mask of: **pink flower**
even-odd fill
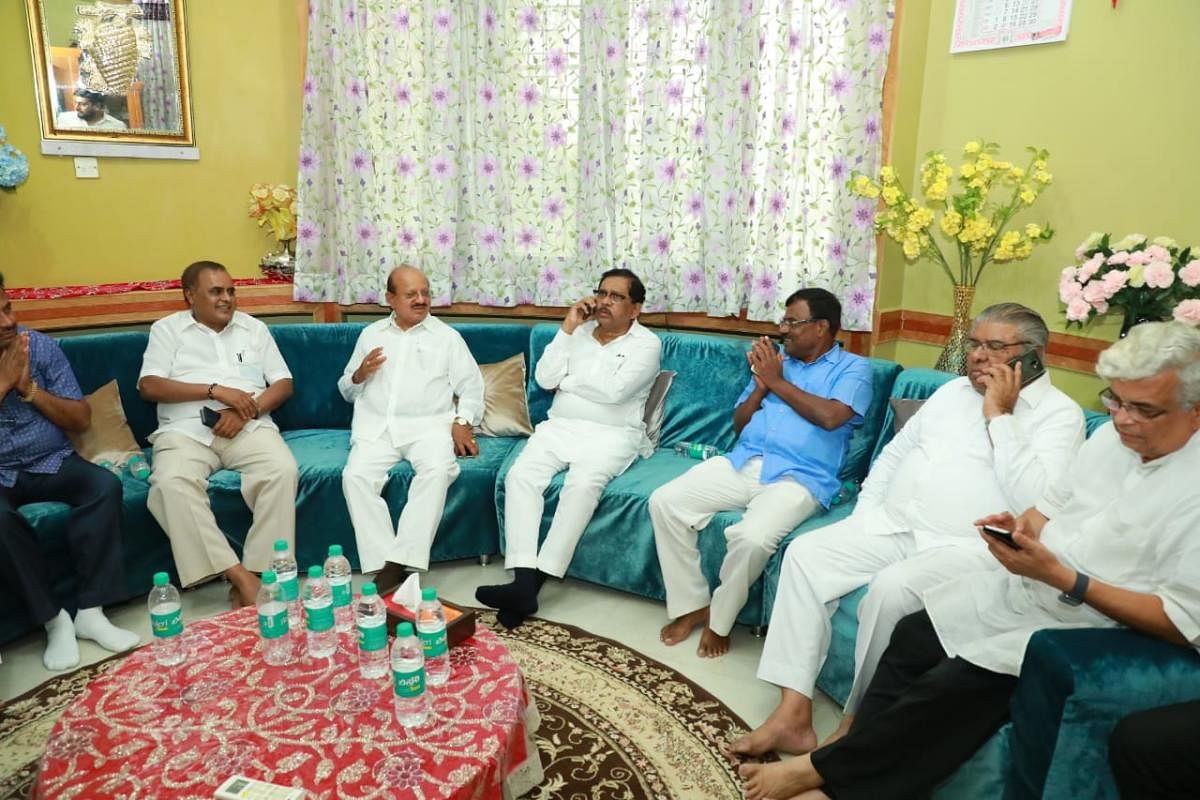
[[[1126,251],[1117,251],[1107,258],[1107,263],[1111,265],[1124,265],[1128,263],[1130,258],[1130,253]]]
[[[1200,325],[1200,299],[1189,299],[1181,302],[1176,306],[1173,312],[1173,318],[1177,321],[1195,326]]]
[[[444,34],[448,33],[451,27],[452,17],[450,10],[447,8],[443,8],[434,13],[434,26],[438,29],[440,33]]]
[[[694,217],[699,217],[703,216],[704,210],[704,197],[702,193],[697,192],[690,197],[687,203],[688,213]]]
[[[1107,284],[1102,281],[1095,281],[1089,283],[1083,287],[1082,297],[1089,303],[1095,305],[1098,303],[1105,302],[1111,297]]]
[[[547,57],[547,65],[550,71],[557,74],[562,72],[566,65],[566,53],[560,48],[556,48],[549,53]]]
[[[673,104],[678,104],[682,102],[684,95],[684,86],[681,80],[676,79],[669,82],[666,89],[667,100]]]
[[[1072,266],[1068,266],[1063,268],[1060,274],[1060,282],[1068,280],[1074,280],[1076,277],[1076,268]]]
[[[871,52],[877,54],[883,51],[887,42],[887,38],[883,26],[876,25],[871,28],[868,35],[868,42]]]
[[[671,236],[667,233],[661,233],[655,237],[654,246],[656,253],[660,256],[665,256],[669,254],[671,245]]]
[[[411,101],[411,90],[407,84],[400,83],[396,85],[393,91],[394,100],[403,105],[408,105]]]
[[[1175,274],[1169,262],[1156,260],[1151,262],[1146,268],[1144,272],[1145,284],[1150,287],[1164,289],[1169,287],[1175,280]]]
[[[658,173],[661,179],[667,183],[674,183],[678,176],[678,168],[675,159],[667,159],[660,163]]]
[[[483,155],[480,160],[478,169],[481,176],[488,180],[494,178],[498,171],[499,167],[497,159],[491,155]]]
[[[1200,284],[1200,260],[1193,260],[1186,265],[1180,270],[1179,275],[1180,280],[1186,285],[1190,287],[1194,287]]]
[[[1105,262],[1103,254],[1098,253],[1080,266],[1078,273],[1078,278],[1081,282],[1085,282],[1091,279]]]
[[[556,124],[547,129],[545,136],[547,146],[551,148],[559,148],[565,145],[567,137],[566,132],[561,125]]]
[[[1135,266],[1140,265],[1144,266],[1149,264],[1153,260],[1148,252],[1143,250],[1130,253],[1127,263],[1131,266]]]
[[[621,55],[621,49],[618,40],[614,39],[610,39],[606,45],[605,50],[606,59],[611,62],[616,60]]]
[[[590,232],[584,232],[580,238],[580,248],[586,253],[590,255],[593,251],[595,247],[596,241],[594,234]]]
[[[777,192],[772,194],[768,202],[768,206],[770,213],[777,216],[783,213],[786,208],[787,202],[786,196],[781,193]]]
[[[521,177],[527,181],[533,180],[539,174],[539,163],[536,158],[527,155],[521,162],[518,167],[518,172]]]
[[[1083,293],[1083,288],[1081,284],[1071,279],[1063,279],[1059,285],[1059,297],[1062,302],[1069,304],[1082,297]]]
[[[536,231],[529,227],[524,227],[517,233],[517,241],[520,246],[527,249],[531,249],[538,244],[538,237]]]
[[[695,120],[692,129],[692,136],[696,141],[701,142],[704,140],[706,132],[706,123],[704,118],[700,117]]]
[[[852,85],[850,74],[847,72],[841,72],[833,75],[830,81],[830,88],[833,94],[840,99],[848,92]]]
[[[543,210],[544,216],[548,219],[557,219],[561,217],[564,209],[564,204],[562,199],[556,196],[552,196],[545,201],[543,205]]]
[[[441,180],[446,180],[453,176],[454,172],[454,166],[452,161],[445,156],[440,155],[433,158],[430,164],[430,173],[435,177]]]
[[[1111,270],[1104,275],[1102,280],[1109,290],[1109,299],[1127,284],[1129,279],[1129,272],[1121,270]]]
[[[1066,318],[1070,321],[1082,322],[1088,319],[1093,309],[1081,296],[1073,299],[1067,305],[1066,314]]]
[[[445,85],[439,84],[432,87],[431,92],[431,99],[433,103],[438,106],[445,106],[449,98],[449,90]]]
[[[397,30],[404,31],[408,31],[410,26],[410,15],[407,9],[402,9],[394,14],[392,18],[392,24]]]
[[[417,241],[416,233],[407,227],[401,229],[398,234],[398,239],[401,245],[405,247],[411,247],[415,245]]]
[[[538,17],[536,9],[531,6],[522,9],[518,14],[518,22],[522,29],[528,32],[532,32],[536,30],[538,26]]]
[[[450,227],[444,227],[439,229],[435,232],[433,241],[435,245],[439,250],[446,251],[450,250],[453,246],[455,242],[455,233]]]
[[[1171,253],[1164,247],[1157,244],[1151,244],[1144,252],[1154,261],[1165,261],[1169,262],[1171,259]]]
[[[490,251],[494,251],[500,246],[502,238],[501,233],[496,227],[489,227],[481,233],[479,241],[480,245],[485,249]]]
[[[488,83],[479,89],[479,98],[484,105],[489,107],[494,104],[497,96],[496,87],[492,84]]]
[[[397,162],[396,169],[398,174],[403,177],[409,176],[415,168],[415,162],[407,156],[401,156]]]
[[[524,86],[519,92],[519,97],[526,107],[532,108],[539,101],[540,94],[536,85],[531,83]]]

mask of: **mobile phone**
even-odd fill
[[[1017,364],[1021,364],[1021,385],[1025,386],[1040,377],[1045,373],[1046,368],[1036,349],[1032,348],[1007,362],[1009,366],[1015,368]]]
[[[202,422],[206,427],[213,428],[220,420],[220,412],[206,406],[201,408],[200,415]]]
[[[1011,531],[996,526],[988,525],[984,525],[980,527],[984,533],[1002,542],[1012,549],[1021,549],[1014,539]]]

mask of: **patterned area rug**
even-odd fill
[[[567,798],[574,800],[696,800],[741,797],[740,783],[732,766],[720,753],[720,743],[746,730],[745,723],[717,699],[675,671],[616,642],[593,635],[571,626],[534,619],[510,633],[498,625],[492,612],[481,612],[480,621],[502,637],[523,671],[536,698],[542,722],[536,736],[546,781],[526,796],[540,800]],[[112,667],[120,655],[48,681],[0,708],[0,799],[28,798],[41,752],[56,719],[89,682]]]

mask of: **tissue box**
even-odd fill
[[[471,609],[466,609],[439,598],[445,610],[447,621],[447,641],[450,649],[474,635],[476,627],[476,612]],[[389,635],[394,636],[397,624],[403,620],[415,624],[414,615],[406,608],[392,601],[391,596],[398,587],[394,586],[380,592],[387,610],[387,625]]]

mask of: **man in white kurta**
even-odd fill
[[[484,386],[480,370],[459,332],[429,314],[431,298],[428,281],[419,270],[403,265],[390,273],[385,298],[393,313],[365,327],[337,385],[343,397],[354,405],[349,458],[343,472],[343,491],[355,533],[362,572],[384,571],[376,578],[382,589],[399,584],[409,570],[427,570],[433,540],[442,517],[448,487],[460,473],[456,455],[475,456],[479,451],[471,429],[482,420]],[[394,529],[388,505],[381,494],[391,468],[401,460],[408,460],[415,473],[404,508]]]
[[[847,726],[899,619],[920,608],[922,591],[948,578],[992,563],[973,526],[975,520],[1000,508],[1016,513],[1030,506],[1064,469],[1084,438],[1084,420],[1079,406],[1051,384],[1048,374],[1023,387],[1007,361],[1029,347],[1043,349],[1049,332],[1036,312],[1013,303],[986,308],[973,324],[969,374],[941,386],[899,432],[873,464],[853,513],[843,520],[796,538],[787,550],[757,676],[781,687],[781,703],[764,724],[732,745],[734,753],[756,755],[775,750],[806,753],[817,745],[811,717],[811,697],[832,636],[830,616],[839,598],[870,581],[870,591],[860,603],[855,657],[856,679],[846,706]]]
[[[168,536],[183,587],[190,586],[222,573],[232,584],[230,599],[234,606],[254,605],[259,585],[256,574],[268,568],[275,539],[294,544],[297,465],[269,413],[292,395],[292,376],[265,324],[237,310],[236,287],[223,265],[204,260],[190,265],[182,275],[183,293],[190,307],[160,320],[152,325],[138,384],[141,397],[157,404],[159,426],[150,437],[154,453],[147,507]],[[208,476],[221,467],[241,472],[241,494],[253,513],[253,522],[247,534],[241,563],[215,521],[207,493]],[[210,429],[201,421],[201,408],[217,410],[220,419]]]
[[[1015,519],[1006,511],[976,521],[1012,530],[1016,548],[984,538],[996,564],[986,571],[961,575],[925,592],[925,610],[902,619],[863,698],[858,719],[845,737],[775,768],[742,767],[750,797],[789,797],[821,786],[837,797],[925,796],[1003,725],[1030,638],[1037,630],[1126,626],[1194,649],[1200,642],[1200,495],[1196,491],[1200,456],[1200,332],[1181,323],[1144,323],[1101,355],[1097,371],[1111,386],[1100,397],[1114,417],[1086,441],[1069,467],[1035,505]]]
[[[596,294],[579,301],[570,308],[561,327],[536,364],[535,378],[540,386],[556,392],[546,421],[539,424],[505,479],[506,568],[514,570],[514,580],[511,584],[479,587],[476,596],[480,603],[499,609],[498,619],[512,628],[537,611],[537,594],[547,575],[561,578],[566,572],[579,539],[590,520],[605,486],[641,455],[651,452],[643,420],[645,402],[659,370],[661,346],[660,338],[636,321],[646,292],[638,277],[627,269],[605,271]],[[539,552],[538,545],[545,490],[553,477],[564,469],[568,469],[552,523]]]

